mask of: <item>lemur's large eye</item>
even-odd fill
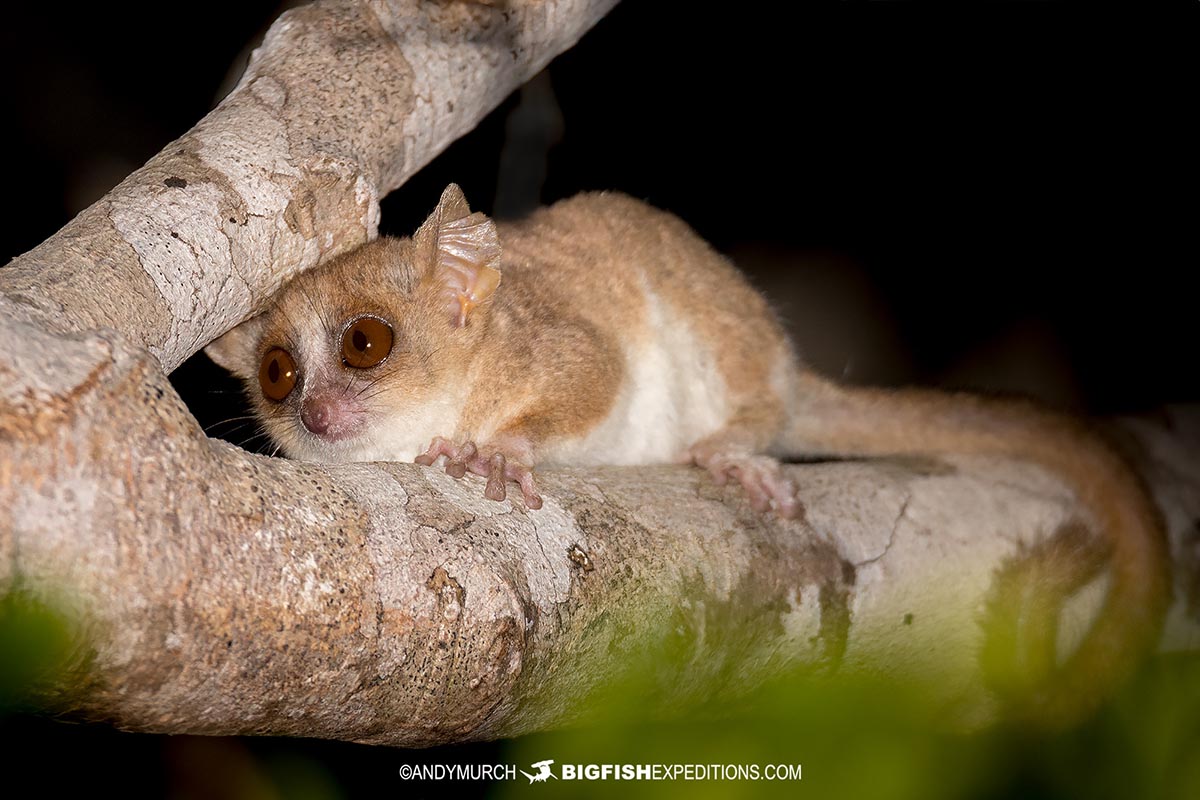
[[[393,332],[391,327],[384,321],[374,317],[361,317],[351,322],[345,330],[342,339],[342,349],[343,363],[348,366],[361,369],[372,367],[382,362],[390,354],[393,344]]]
[[[295,362],[288,352],[280,348],[273,348],[265,355],[260,367],[259,374],[260,385],[265,396],[269,399],[277,402],[285,399],[293,390],[297,382],[297,371]]]

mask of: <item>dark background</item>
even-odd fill
[[[448,181],[459,182],[477,209],[504,214],[531,202],[529,179],[544,170],[544,203],[587,189],[619,189],[677,213],[746,268],[770,295],[815,367],[848,380],[889,384],[908,382],[1034,394],[1055,405],[1098,413],[1131,412],[1200,399],[1195,363],[1196,266],[1196,4],[1105,8],[1092,5],[965,3],[942,7],[836,2],[707,4],[628,0],[549,68],[549,77],[520,104],[516,95],[383,204],[383,231],[403,235],[420,223]],[[0,262],[33,247],[195,122],[227,89],[254,41],[277,14],[277,4],[218,0],[197,5],[157,4],[153,13],[122,4],[15,4],[7,8],[0,38],[7,210],[0,232]],[[188,740],[136,737],[21,718],[3,723],[27,756],[43,747],[74,747],[83,768],[59,779],[103,786],[106,760],[120,747],[144,757],[146,768],[115,783],[123,793],[180,785],[160,756]],[[206,425],[238,414],[235,385],[199,355],[175,373],[176,384]],[[390,750],[313,744],[347,785],[391,777],[397,762]],[[207,747],[269,751],[275,744],[260,742]]]
[[[915,382],[1034,393],[1053,403],[1105,413],[1142,410],[1167,402],[1200,399],[1193,357],[1196,265],[1196,3],[1106,10],[1095,5],[961,3],[948,8],[894,4],[741,2],[727,7],[645,0],[625,3],[549,68],[553,96],[531,110],[560,114],[561,138],[544,164],[520,156],[499,183],[506,131],[514,97],[384,203],[383,229],[402,236],[420,223],[447,182],[457,181],[481,210],[521,206],[529,193],[512,178],[545,169],[544,203],[587,189],[619,189],[676,212],[751,272],[788,319],[803,352],[823,371],[868,383]],[[174,18],[112,3],[81,6],[66,14],[49,5],[21,4],[7,11],[2,50],[10,201],[0,259],[27,251],[195,122],[231,84],[254,40],[277,13],[276,4],[217,0]],[[220,380],[207,363],[187,365],[176,377],[182,388]]]

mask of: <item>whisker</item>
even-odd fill
[[[247,422],[237,426],[227,431],[220,433],[211,434],[217,438],[228,440],[235,434],[245,429],[250,423]]]
[[[296,283],[297,290],[302,294],[312,310],[324,327],[331,330],[334,328],[330,323],[330,310],[326,307],[319,306],[313,299],[305,282],[300,281]]]
[[[269,442],[271,437],[261,422],[250,435],[241,440],[238,444],[245,449],[253,442],[258,439],[263,439]],[[261,452],[261,446],[255,448],[255,452]]]
[[[285,303],[276,303],[276,307],[284,317],[287,322],[289,330],[295,335],[298,335],[302,328],[296,324],[288,311]],[[294,352],[295,346],[294,342],[290,341],[286,341],[286,335],[284,344],[299,364],[299,354]]]
[[[202,429],[207,433],[217,426],[233,422],[256,419],[256,416],[251,414],[228,418],[210,424]]]
[[[365,391],[378,383],[386,376],[382,373],[376,377],[376,378],[365,385],[359,390],[354,397],[356,399]]]
[[[380,386],[374,391],[358,399],[365,403],[375,398],[386,394],[397,389],[398,387],[391,386],[387,384]]]

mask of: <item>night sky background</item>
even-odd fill
[[[474,207],[501,216],[590,189],[618,189],[678,214],[750,272],[788,322],[802,352],[822,371],[857,383],[920,384],[1031,394],[1059,407],[1104,414],[1152,411],[1166,403],[1200,401],[1196,351],[1197,298],[1196,3],[1105,5],[961,3],[951,7],[842,2],[707,4],[626,0],[524,94],[514,96],[383,204],[383,232],[406,235],[422,221],[448,181],[461,184]],[[253,43],[279,11],[276,3],[217,0],[193,5],[158,4],[149,14],[133,4],[11,4],[0,27],[0,91],[8,204],[0,235],[0,263],[32,248],[199,119],[232,83]],[[180,791],[169,754],[184,741],[23,719],[3,723],[28,757],[41,748],[76,747],[79,787],[105,786],[106,759],[140,757],[146,768],[111,784],[128,794]],[[238,414],[236,386],[200,355],[176,371],[176,384],[205,425]],[[395,770],[389,750],[300,742],[326,759],[346,787]],[[214,741],[189,745],[220,760],[276,744]]]

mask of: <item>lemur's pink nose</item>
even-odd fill
[[[303,398],[300,408],[300,418],[305,428],[313,434],[329,441],[335,441],[347,438],[357,433],[364,423],[362,407],[352,398],[347,397],[339,392],[324,392]]]
[[[328,431],[331,415],[328,405],[322,402],[315,402],[311,403],[306,401],[302,405],[300,417],[304,425],[310,432],[320,435],[324,434]]]

